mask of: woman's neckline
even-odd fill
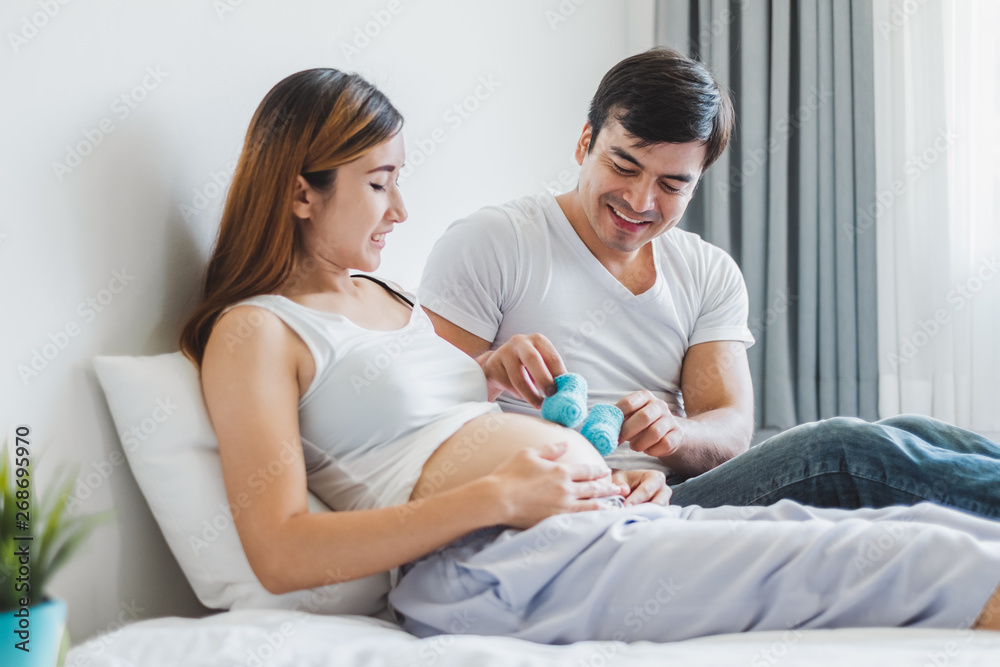
[[[344,314],[313,308],[302,304],[295,301],[290,298],[280,294],[272,294],[267,296],[277,297],[291,303],[297,307],[318,315],[331,318],[337,318],[346,322],[356,328],[363,331],[373,333],[392,333],[405,330],[413,325],[416,320],[416,312],[419,307],[414,300],[414,305],[411,309],[409,318],[404,326],[394,329],[374,329],[362,326]]]

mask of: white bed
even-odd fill
[[[451,667],[517,665],[570,665],[578,667],[673,665],[769,667],[775,665],[829,665],[856,667],[949,667],[978,665],[994,667],[1000,664],[1000,633],[962,630],[874,629],[816,630],[736,634],[665,644],[647,643],[585,642],[564,646],[547,646],[509,638],[449,635],[419,640],[389,622],[366,616],[325,616],[278,610],[229,611],[201,619],[171,617],[141,621],[93,638],[73,648],[66,660],[67,667],[90,665],[97,667],[188,667],[237,665],[277,667],[311,665],[335,665],[339,667],[370,667],[376,665],[399,667]]]

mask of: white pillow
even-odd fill
[[[132,471],[171,550],[201,603],[212,609],[284,608],[327,614],[377,614],[385,610],[390,581],[388,573],[314,589],[274,595],[264,589],[250,567],[235,528],[224,485],[217,441],[205,406],[196,367],[180,352],[148,357],[95,357],[94,365]],[[309,492],[310,512],[332,511],[318,498]]]

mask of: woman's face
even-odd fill
[[[404,162],[404,147],[402,135],[398,133],[365,155],[337,169],[332,196],[326,197],[312,187],[299,175],[292,211],[299,219],[306,253],[324,265],[370,272],[378,268],[386,236],[396,223],[405,221],[407,214],[396,182]]]

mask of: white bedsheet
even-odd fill
[[[298,667],[304,665],[334,665],[338,667],[371,667],[379,664],[391,667],[543,666],[602,667],[606,665],[710,667],[800,665],[835,665],[839,667],[913,667],[1000,666],[1000,633],[951,630],[885,629],[819,630],[734,634],[667,644],[600,642],[583,642],[567,646],[546,646],[509,638],[451,635],[419,640],[389,622],[362,616],[325,616],[273,610],[231,611],[200,619],[172,617],[144,620],[90,639],[72,648],[65,666],[124,667],[186,667],[244,665],[251,667]]]

